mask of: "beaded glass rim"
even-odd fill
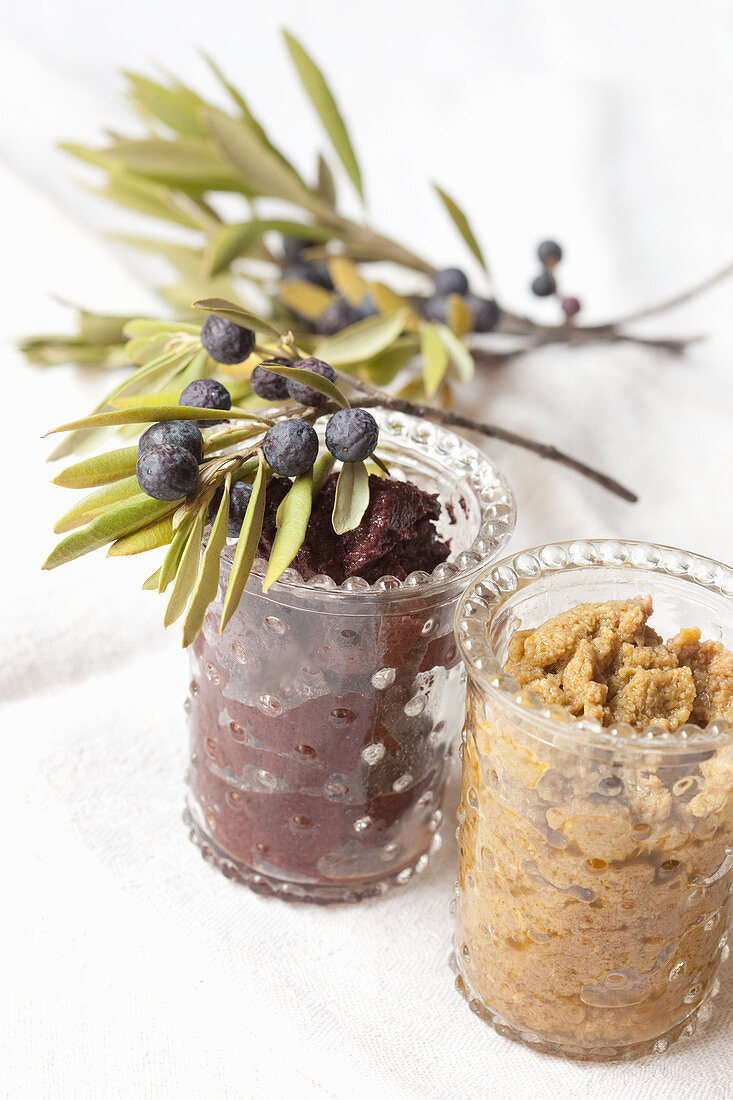
[[[378,409],[371,410],[380,427],[379,452],[395,452],[394,463],[399,462],[399,452],[418,461],[424,453],[450,477],[467,480],[475,491],[480,510],[479,529],[471,544],[454,559],[440,564],[430,573],[417,570],[402,581],[393,576],[383,576],[371,584],[362,578],[348,578],[339,585],[331,578],[321,575],[305,580],[295,568],[288,568],[269,591],[306,589],[310,592],[327,592],[337,596],[346,596],[390,593],[390,597],[409,596],[436,596],[453,587],[463,588],[501,552],[513,532],[516,520],[516,505],[513,493],[504,475],[483,452],[454,432],[411,415]],[[268,564],[262,558],[256,558],[251,574],[259,579],[263,578]],[[317,425],[322,439],[325,426]]]
[[[622,722],[604,728],[596,720],[573,717],[562,705],[549,705],[533,692],[522,688],[514,678],[502,672],[501,667],[488,649],[488,627],[496,612],[511,595],[535,580],[562,572],[601,567],[631,567],[650,574],[663,574],[703,588],[733,603],[733,568],[711,559],[672,547],[628,540],[577,540],[538,546],[503,559],[493,564],[472,581],[462,596],[456,611],[456,636],[460,654],[470,675],[487,694],[504,704],[517,718],[530,719],[539,737],[553,742],[564,741],[577,749],[581,740],[584,747],[658,754],[698,752],[717,748],[733,739],[733,722],[725,720],[713,722],[704,728],[687,722],[673,733],[653,724],[642,731]]]

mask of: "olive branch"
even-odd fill
[[[614,479],[549,445],[528,439],[500,427],[390,395],[353,374],[338,370],[335,381],[296,365],[303,352],[292,333],[234,303],[220,300],[196,302],[194,307],[254,331],[254,350],[245,363],[225,368],[238,376],[227,381],[234,404],[226,411],[178,404],[182,389],[194,380],[223,373],[221,365],[210,359],[201,342],[199,326],[135,319],[126,330],[140,364],[134,374],[112,390],[88,416],[56,427],[48,434],[65,433],[65,438],[50,457],[57,458],[99,447],[114,433],[138,435],[145,425],[170,421],[210,422],[195,487],[186,499],[156,500],[142,491],[136,472],[138,446],[129,444],[76,460],[53,478],[55,485],[89,491],[58,519],[53,530],[64,536],[48,556],[43,568],[52,569],[106,546],[108,557],[132,555],[166,547],[161,566],[145,581],[143,588],[170,593],[164,619],[166,627],[183,616],[183,644],[188,645],[196,638],[219,587],[221,553],[226,543],[233,483],[246,482],[251,488],[223,602],[220,626],[222,632],[236,609],[252,569],[262,533],[267,487],[272,471],[263,453],[268,433],[285,418],[313,425],[341,409],[378,407],[396,410],[507,441],[568,467],[631,502],[637,497]],[[312,468],[294,478],[277,512],[277,530],[263,585],[266,592],[293,562],[303,543],[314,502],[335,464],[332,454],[321,454]],[[358,527],[369,504],[369,474],[388,472],[377,452],[369,462],[341,462],[332,521],[337,535]],[[322,404],[303,406],[291,401],[271,407],[253,393],[247,377],[263,362],[270,373],[306,384],[327,399]],[[406,323],[406,316],[399,312],[385,321]],[[211,524],[208,539],[204,539],[207,517]]]
[[[100,149],[67,142],[62,148],[103,175],[95,194],[166,225],[180,234],[177,241],[121,236],[122,244],[162,256],[176,273],[176,280],[157,289],[182,322],[191,321],[190,301],[203,297],[236,302],[243,310],[251,300],[267,302],[272,320],[295,333],[298,345],[352,372],[381,389],[407,371],[409,376],[398,396],[445,401],[451,386],[471,378],[473,371],[551,344],[581,345],[627,342],[680,354],[693,338],[645,337],[629,326],[679,305],[731,275],[731,263],[698,285],[655,305],[594,326],[578,323],[576,299],[565,299],[561,323],[549,326],[503,307],[500,297],[482,298],[466,292],[435,294],[436,265],[399,241],[342,212],[332,166],[321,153],[309,180],[275,144],[242,95],[209,57],[205,59],[231,106],[226,111],[174,77],[156,81],[135,73],[126,73],[130,103],[145,127],[145,137],[116,135]],[[70,361],[111,368],[140,363],[137,337],[127,339],[131,318],[81,311],[75,336],[30,336],[21,345],[31,362],[46,365]],[[346,124],[326,79],[302,45],[286,32],[284,41],[306,94],[322,124],[332,150],[361,202],[364,197],[363,176]],[[486,291],[491,287],[489,264],[469,219],[453,197],[436,184],[435,192],[484,278]],[[413,280],[413,289],[404,295],[370,273],[373,262],[387,262]],[[228,221],[220,200],[223,194],[240,195],[246,217]],[[545,293],[557,292],[556,270],[541,275]]]

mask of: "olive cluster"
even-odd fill
[[[532,280],[531,291],[538,297],[547,297],[557,294],[557,283],[555,269],[562,259],[563,254],[561,246],[553,240],[545,240],[538,245],[537,255],[542,267],[541,272]],[[563,312],[568,320],[577,315],[582,307],[580,301],[574,297],[563,297],[560,302]]]
[[[220,419],[201,420],[170,420],[153,424],[140,436],[136,472],[141,489],[155,499],[170,501],[189,496],[197,486],[204,445],[201,427],[221,423]],[[299,416],[278,421],[267,431],[262,442],[262,452],[274,473],[287,477],[299,476],[312,468],[319,451],[318,435],[310,422]],[[279,402],[289,398],[307,408],[317,408],[327,402],[327,396],[305,382],[275,374],[268,366],[296,367],[335,382],[337,375],[330,365],[316,358],[297,360],[273,358],[255,367],[250,378],[252,391],[265,400]],[[344,408],[330,416],[325,433],[325,443],[330,452],[342,462],[362,461],[370,456],[377,446],[379,431],[374,417],[362,408]],[[216,362],[232,365],[248,357],[255,345],[254,333],[232,322],[210,314],[202,327],[201,342],[209,357]],[[182,406],[228,411],[231,407],[231,394],[217,379],[207,378],[193,381],[182,392],[178,402]],[[230,492],[229,534],[234,537],[240,531],[251,493],[249,484],[237,481]],[[211,502],[209,516],[213,517],[221,499],[221,490]]]

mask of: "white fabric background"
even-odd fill
[[[49,486],[41,430],[86,408],[109,380],[73,369],[31,370],[9,346],[4,352],[1,722],[5,879],[2,901],[2,1087],[9,1097],[317,1097],[361,1098],[690,1097],[731,1097],[733,994],[729,978],[704,1036],[647,1065],[590,1068],[541,1057],[501,1040],[473,1018],[456,994],[446,965],[451,929],[448,908],[455,855],[452,837],[417,886],[378,903],[327,910],[286,907],[239,890],[201,863],[179,820],[186,741],[182,707],[188,672],[175,635],[163,635],[156,598],[138,589],[149,562],[88,560],[45,576],[39,572],[53,517],[67,505],[65,491]],[[584,299],[589,320],[643,305],[702,277],[733,254],[730,198],[733,16],[725,0],[598,4],[558,0],[343,3],[129,0],[123,5],[33,0],[3,8],[1,166],[6,289],[1,331],[6,337],[67,326],[67,315],[49,293],[111,312],[155,308],[141,261],[101,242],[100,228],[121,229],[122,215],[87,197],[72,181],[83,173],[51,148],[58,138],[94,139],[101,127],[124,124],[117,70],[161,63],[211,91],[196,45],[213,52],[295,157],[310,165],[318,130],[285,62],[277,27],[293,28],[325,66],[348,116],[364,166],[373,220],[443,264],[466,257],[426,183],[435,177],[471,211],[506,303],[549,318],[553,307],[527,299],[536,241],[550,234],[565,243],[564,286]],[[611,471],[642,494],[636,507],[616,501],[570,473],[507,447],[489,447],[514,484],[521,512],[513,548],[561,537],[615,535],[660,540],[731,561],[732,372],[731,284],[644,330],[709,334],[682,362],[629,347],[542,351],[483,378],[462,401],[489,418],[554,442]],[[129,232],[149,228],[129,217]]]

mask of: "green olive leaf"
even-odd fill
[[[202,102],[192,93],[184,96],[159,83],[131,72],[123,72],[130,86],[129,93],[133,101],[143,113],[148,113],[172,129],[183,134],[196,137],[204,137],[205,133],[198,119],[197,111]]]
[[[362,200],[364,195],[360,169],[343,119],[332,94],[322,74],[312,59],[298,41],[287,32],[283,32],[286,44],[304,87],[314,107],[335,150]]]
[[[327,162],[321,153],[318,157],[316,193],[321,201],[331,208],[335,208],[336,204],[336,187],[332,172]]]
[[[136,555],[171,543],[173,536],[172,517],[168,516],[161,519],[147,527],[120,538],[110,546],[107,552],[107,557]]]
[[[349,401],[336,384],[324,377],[312,371],[297,367],[286,367],[276,364],[267,362],[267,370],[274,374],[297,381],[312,388],[323,394],[343,408],[349,407]]]
[[[178,619],[183,612],[195,582],[201,551],[201,543],[205,520],[205,512],[201,509],[195,516],[188,532],[173,583],[171,594],[164,616],[164,627],[166,628]]]
[[[116,344],[122,342],[124,327],[129,320],[129,316],[119,316],[98,314],[82,309],[79,313],[79,336],[84,343],[100,345]]]
[[[318,357],[336,366],[368,360],[379,354],[392,344],[403,331],[407,317],[406,312],[401,310],[391,315],[381,315],[365,319],[318,343],[317,348]]]
[[[145,496],[137,496],[119,504],[96,517],[82,530],[74,531],[59,542],[42,567],[48,571],[84,555],[173,513],[180,501],[164,502]]]
[[[317,459],[312,470],[312,499],[315,501],[332,470],[336,460],[327,450]],[[288,497],[285,497],[279,506],[276,515],[276,524],[278,528],[281,527],[285,501]]]
[[[426,395],[431,398],[435,395],[445,375],[449,360],[448,352],[435,326],[427,323],[420,331],[420,341],[422,360],[422,370]]]
[[[244,520],[237,544],[223,606],[219,633],[223,633],[229,621],[236,610],[250,574],[262,532],[266,495],[266,472],[264,460],[261,456],[254,482],[252,493],[245,513]]]
[[[333,529],[337,535],[341,535],[359,526],[369,504],[370,493],[368,474],[364,462],[344,463],[338,476],[332,516]]]
[[[223,226],[212,234],[202,255],[202,270],[205,276],[214,276],[225,270],[236,259],[247,254],[262,238],[267,232],[277,232],[285,235],[302,237],[314,241],[327,241],[339,235],[333,230],[314,224],[278,219],[266,219],[233,224]]]
[[[164,353],[165,348],[170,338],[169,334],[161,333],[156,336],[135,337],[127,341],[124,347],[125,357],[128,362],[137,365],[142,365]]]
[[[252,113],[240,92],[227,80],[219,67],[206,53],[201,53],[214,74],[231,97],[233,101],[242,113],[243,119],[247,126],[255,135],[263,145],[267,147],[290,171],[300,179],[300,177],[293,166],[276,146],[272,143],[263,127]]]
[[[204,109],[201,113],[202,121],[208,133],[222,154],[225,162],[233,166],[235,179],[242,178],[260,194],[282,199],[310,210],[318,204],[293,169],[275,152],[246,123],[235,120],[214,109]]]
[[[200,325],[185,323],[177,320],[169,321],[140,318],[133,318],[124,324],[123,333],[127,338],[153,336],[163,334],[173,335],[180,332],[190,335],[200,336]]]
[[[334,457],[330,452],[327,451],[316,460],[312,471],[313,475],[312,495],[314,501],[320,493],[332,471],[336,461]]]
[[[399,372],[419,351],[419,342],[413,335],[401,337],[390,347],[364,364],[364,371],[371,382],[378,387],[383,387],[391,383]]]
[[[169,141],[158,138],[136,141],[121,141],[114,144],[104,152],[125,170],[158,183],[184,187],[192,187],[202,190],[241,190],[241,180],[238,174],[222,156],[212,146],[199,141],[183,139]]]
[[[251,312],[238,304],[220,298],[211,298],[194,301],[192,308],[209,312],[240,325],[266,334],[278,340],[283,334],[273,323]]]
[[[241,112],[247,124],[256,134],[264,144],[269,144],[264,129],[254,117],[240,92],[224,75],[217,63],[206,52],[201,51],[203,58]]]
[[[187,209],[183,208],[171,190],[150,180],[122,170],[109,171],[107,183],[101,188],[86,188],[91,193],[107,200],[150,216],[167,220],[194,229],[200,228],[199,220]]]
[[[436,184],[433,184],[435,191],[441,199],[460,234],[485,273],[489,273],[485,259],[465,214],[451,197]]]
[[[108,510],[109,506],[142,494],[136,475],[128,477],[103,486],[79,500],[56,521],[53,528],[54,532],[58,534],[64,533],[84,525],[96,516]]]
[[[59,472],[52,480],[55,485],[71,488],[90,488],[127,478],[134,472],[137,460],[137,446],[132,446],[111,451],[79,461]]]
[[[153,407],[177,405],[181,390],[178,388],[174,390],[160,391],[148,394],[142,394],[113,398],[110,403],[114,409],[123,409],[147,407]]]
[[[222,410],[175,405],[159,405],[157,406],[140,406],[96,414],[52,429],[44,435],[75,430],[83,430],[88,428],[109,427],[127,424],[153,423],[165,420],[202,420],[222,421]],[[224,419],[260,421],[255,414],[232,408],[227,410]]]
[[[311,513],[313,494],[313,469],[297,477],[278,509],[278,528],[270,554],[267,571],[263,584],[263,592],[267,592],[289,566],[301,548],[306,532]]]
[[[221,553],[226,543],[232,478],[227,474],[221,501],[200,564],[198,573],[184,621],[183,630],[183,647],[187,646],[193,642],[200,632],[207,609],[217,595],[219,582]]]
[[[185,548],[186,542],[193,520],[193,513],[189,513],[175,531],[159,572],[158,587],[159,592],[163,593],[175,576],[179,566],[182,554]]]
[[[260,227],[262,223],[254,222],[225,225],[212,234],[201,256],[202,272],[204,276],[214,276],[227,269],[235,259],[245,255],[261,240],[264,232]]]
[[[162,568],[162,566],[144,581],[142,587],[146,591],[157,591]]]
[[[435,324],[435,329],[448,354],[451,363],[461,382],[468,382],[473,378],[475,367],[473,358],[469,350],[447,325]]]
[[[226,431],[218,432],[206,439],[204,445],[204,453],[207,457],[219,450],[221,450],[245,441],[262,433],[263,427],[260,425],[253,428],[232,428]]]

